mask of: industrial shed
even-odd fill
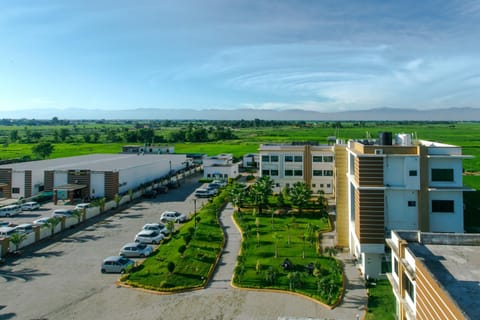
[[[106,197],[111,200],[115,194],[122,194],[141,185],[166,178],[187,167],[187,159],[185,154],[93,154],[88,155],[55,159],[0,165],[0,198],[26,198],[34,196],[42,192],[61,192],[57,195],[61,200],[73,197],[69,192],[75,192],[75,197],[88,198]]]

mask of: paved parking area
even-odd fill
[[[280,317],[327,319],[345,319],[346,314],[351,316],[359,302],[345,305],[353,309],[346,313],[328,310],[317,303],[299,296],[280,293],[260,292],[235,289],[230,287],[231,269],[228,273],[221,267],[229,265],[228,260],[235,261],[240,239],[238,235],[232,234],[228,240],[231,244],[237,242],[237,247],[228,245],[216,274],[215,281],[211,283],[207,289],[171,295],[153,294],[139,290],[121,287],[115,284],[118,275],[100,273],[100,263],[106,256],[115,255],[124,243],[132,241],[135,234],[145,223],[158,221],[160,215],[164,210],[171,209],[187,213],[193,213],[193,191],[199,186],[197,177],[186,180],[181,188],[172,190],[154,199],[139,202],[127,209],[115,214],[107,214],[91,220],[81,227],[66,232],[27,250],[21,258],[7,261],[0,269],[0,319],[52,320],[61,319],[113,319],[239,319],[276,319]],[[224,223],[230,219],[227,208],[227,215],[221,217]],[[234,228],[232,224],[226,225],[226,230]],[[197,209],[202,204],[197,199]]]

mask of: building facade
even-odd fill
[[[305,145],[283,144],[262,144],[259,149],[259,161],[260,165],[259,170],[261,176],[270,176],[274,182],[276,187],[280,190],[286,187],[290,187],[297,182],[304,182],[315,193],[322,191],[326,194],[333,194],[335,189],[334,182],[334,165],[335,159],[333,146],[323,145]]]
[[[480,307],[477,300],[480,295],[480,272],[480,234],[428,233],[417,231],[392,231],[391,236],[387,241],[392,257],[392,272],[387,274],[396,300],[396,318],[401,320],[408,319],[429,320],[478,319],[480,315]]]
[[[390,135],[378,141],[350,141],[343,148],[337,147],[339,153],[346,153],[346,172],[341,172],[339,166],[336,174],[340,177],[346,173],[347,183],[338,182],[338,189],[346,188],[347,207],[337,208],[338,241],[340,245],[345,246],[347,241],[351,253],[357,258],[359,266],[364,276],[377,277],[387,270],[388,258],[385,254],[385,238],[392,229],[417,230],[428,232],[464,232],[463,221],[463,191],[470,189],[463,187],[462,176],[462,159],[469,157],[462,155],[460,147],[426,141],[418,141],[412,142],[410,137],[406,135],[397,136],[394,144]],[[340,194],[346,190],[337,190]]]
[[[227,180],[229,178],[236,178],[239,173],[239,163],[234,163],[233,154],[220,154],[216,156],[206,157],[203,158],[203,164],[204,178],[213,179]]]
[[[16,199],[32,197],[41,192],[53,192],[57,189],[59,200],[66,196],[62,193],[75,192],[74,196],[79,198],[104,197],[111,199],[116,194],[122,194],[149,182],[170,176],[176,172],[185,168],[187,161],[186,156],[181,154],[163,154],[159,155],[147,154],[142,155],[134,154],[95,154],[82,156],[10,164],[0,166],[0,186],[2,197]]]

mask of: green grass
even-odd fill
[[[368,289],[368,305],[365,320],[387,320],[394,319],[395,305],[395,298],[392,291],[392,288],[388,280],[377,280],[375,286],[370,285]]]
[[[342,284],[341,267],[337,260],[333,258],[319,255],[317,248],[316,234],[314,231],[312,238],[304,240],[309,224],[317,226],[320,231],[330,230],[329,220],[325,218],[320,218],[318,214],[306,213],[301,216],[295,215],[274,215],[272,224],[272,215],[254,216],[249,209],[241,213],[236,212],[234,216],[237,223],[241,226],[243,234],[242,253],[235,271],[234,281],[237,286],[245,287],[284,290],[292,290],[321,301],[327,304],[332,304],[337,300],[340,294]],[[290,271],[298,271],[301,283],[292,288],[289,276]],[[316,264],[321,274],[318,278],[308,273],[305,267],[310,263]],[[324,283],[333,283],[334,287],[331,293],[322,292],[317,283],[323,279]],[[293,270],[284,270],[281,266],[286,257],[293,263]],[[274,280],[270,277],[274,273]]]
[[[175,291],[200,287],[204,286],[207,282],[221,251],[224,236],[217,219],[217,215],[225,200],[223,194],[216,197],[214,201],[204,206],[197,215],[200,219],[197,223],[197,228],[193,234],[192,240],[188,243],[187,248],[182,257],[178,250],[180,246],[187,244],[185,238],[191,232],[194,226],[193,219],[183,225],[175,234],[171,239],[161,244],[156,252],[151,256],[146,259],[142,265],[121,279],[127,283],[127,284],[148,289],[162,291]],[[170,273],[167,268],[169,262],[173,262],[175,265],[174,273]]]

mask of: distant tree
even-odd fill
[[[85,142],[86,143],[90,143],[92,139],[91,138],[90,134],[85,134],[84,133],[83,138]]]
[[[307,205],[311,197],[312,193],[310,189],[308,187],[304,182],[296,182],[290,190],[290,199],[293,205],[298,207],[299,211],[299,215],[300,214],[302,213],[302,209]]]
[[[32,147],[32,152],[37,156],[43,159],[49,157],[54,150],[54,146],[51,143],[47,142],[41,142],[36,145]]]
[[[11,130],[10,133],[10,143],[14,143],[19,139],[19,135],[18,130]]]
[[[59,137],[62,142],[66,142],[65,141],[70,135],[70,130],[67,128],[61,128],[59,132]]]

